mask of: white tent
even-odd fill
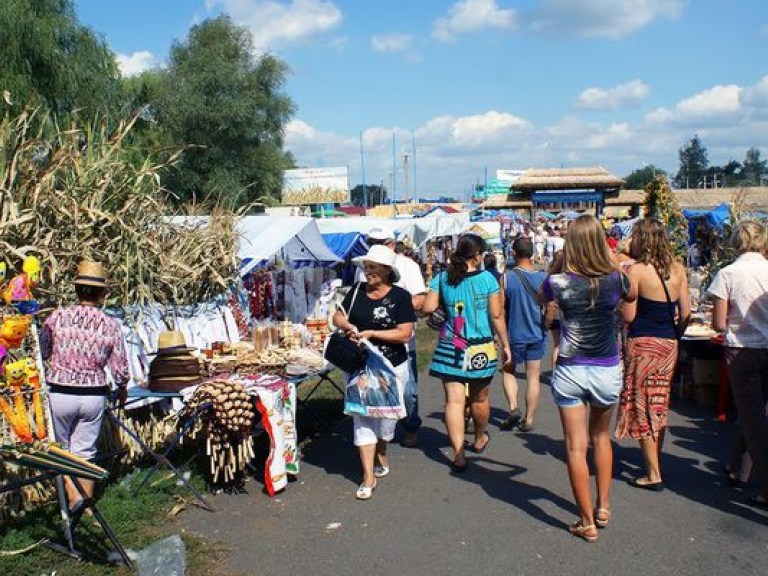
[[[237,222],[237,231],[240,237],[237,257],[244,262],[239,274],[243,276],[259,265],[281,252],[286,261],[299,266],[303,263],[316,262],[331,264],[341,261],[325,243],[317,225],[317,220],[307,217],[286,216],[282,217],[262,215],[241,217]],[[174,224],[194,226],[208,223],[208,217],[174,217],[169,219]]]
[[[241,218],[237,227],[241,237],[238,257],[246,263],[239,271],[242,277],[256,266],[281,252],[289,263],[313,262],[334,263],[341,261],[325,243],[323,239],[315,219],[304,217],[249,216]]]
[[[469,213],[443,215],[436,217],[387,219],[362,217],[358,218],[345,218],[323,219],[317,221],[322,233],[357,232],[366,235],[372,228],[382,228],[393,231],[398,238],[408,237],[418,248],[433,238],[458,235],[466,231],[470,225]]]

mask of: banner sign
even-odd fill
[[[541,204],[558,203],[565,204],[587,202],[602,203],[604,199],[603,192],[597,191],[593,192],[534,192],[531,197],[533,204]]]
[[[283,175],[282,204],[286,206],[347,203],[350,197],[349,190],[348,172],[347,167],[329,167],[285,170]]]

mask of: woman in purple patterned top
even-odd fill
[[[124,403],[129,373],[122,332],[119,323],[101,310],[107,291],[105,274],[101,263],[85,261],[79,265],[78,274],[74,282],[79,304],[54,311],[45,321],[41,334],[41,353],[48,364],[46,374],[56,440],[75,455],[90,459],[96,455],[96,444],[100,431],[109,389],[105,368],[109,369],[113,380],[118,389],[119,403]],[[75,510],[82,506],[83,499],[68,478],[65,484],[70,508]],[[92,497],[94,482],[80,479],[80,483],[87,497]]]
[[[561,312],[561,328],[560,349],[552,380],[552,394],[559,411],[566,444],[568,473],[580,516],[579,520],[570,526],[571,533],[589,542],[597,541],[597,527],[606,527],[610,517],[609,495],[612,475],[612,448],[609,430],[613,407],[618,401],[622,383],[618,342],[619,319],[617,311],[621,301],[632,302],[636,297],[636,290],[625,275],[613,265],[600,222],[590,215],[582,215],[569,226],[564,252],[563,274],[549,275],[538,294],[541,303],[556,302]],[[586,456],[591,437],[593,443],[598,501],[593,509],[589,482],[591,478]]]

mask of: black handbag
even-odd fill
[[[323,356],[326,361],[344,371],[350,373],[354,373],[360,370],[365,366],[366,360],[366,353],[364,349],[348,338],[345,332],[337,329],[329,338],[326,344]],[[360,286],[359,282],[355,289],[350,307],[351,312]],[[348,317],[349,313],[340,306],[339,309]]]

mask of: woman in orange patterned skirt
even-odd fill
[[[622,313],[624,320],[629,323],[624,375],[616,433],[618,438],[633,438],[639,440],[644,460],[646,473],[643,477],[630,479],[629,484],[638,488],[659,491],[663,489],[660,461],[662,442],[667,421],[671,383],[677,363],[678,349],[677,335],[683,333],[690,317],[690,305],[686,269],[675,259],[663,224],[656,219],[646,218],[635,224],[632,234],[631,256],[637,262],[629,268],[628,276],[639,292],[635,302],[625,304]]]

